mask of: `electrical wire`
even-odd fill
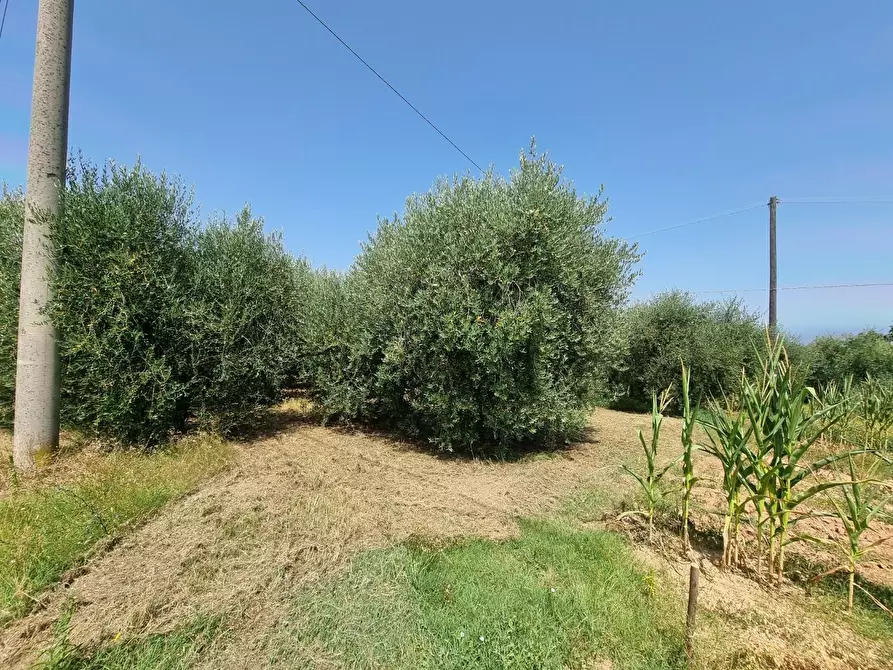
[[[2,18],[0,21],[0,38],[2,38],[3,30],[5,24],[6,16],[10,0],[6,0],[3,11]]]
[[[874,282],[870,283],[831,284],[825,285],[808,285],[781,287],[776,288],[779,291],[815,290],[830,289],[855,288],[882,287],[886,287],[893,286],[893,282]],[[732,289],[717,289],[697,291],[690,291],[690,293],[700,294],[715,293],[730,293],[761,292],[768,291],[768,287],[760,288]]]
[[[626,241],[635,239],[646,236],[678,229],[703,223],[717,219],[765,207],[766,203],[759,203],[745,207],[725,212],[719,213],[703,218],[659,229],[649,231],[623,238]]]
[[[789,198],[779,199],[779,203],[790,204],[879,204],[884,203],[893,204],[893,198],[885,197],[872,198],[856,197],[849,198],[847,197],[839,197],[835,198]]]
[[[318,16],[301,0],[295,0],[305,10],[353,55],[370,71],[380,80],[445,140],[482,173],[486,171],[476,162],[402,94],[364,59]]]

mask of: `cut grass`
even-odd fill
[[[612,532],[579,532],[554,523],[523,521],[521,538],[500,542],[473,540],[437,547],[417,542],[362,554],[339,580],[314,586],[295,602],[295,613],[273,645],[272,666],[301,668],[318,666],[322,659],[342,668],[539,668],[607,667],[630,669],[685,668],[681,628],[676,623],[682,615],[658,595],[655,577],[639,569],[624,542]]]
[[[199,616],[190,623],[169,633],[157,634],[116,643],[94,650],[80,648],[68,643],[64,622],[60,628],[56,644],[43,655],[36,665],[37,670],[186,670],[199,661],[210,646],[223,632],[221,617]]]
[[[59,580],[66,571],[82,565],[98,542],[118,536],[126,526],[139,522],[171,500],[192,490],[202,481],[224,468],[233,448],[217,438],[197,437],[185,440],[176,447],[152,454],[116,453],[85,461],[86,468],[64,482],[42,482],[39,478],[17,485],[13,477],[11,489],[0,499],[0,625],[25,614],[34,606],[41,591]]]

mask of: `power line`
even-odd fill
[[[816,290],[831,289],[854,288],[883,287],[893,286],[893,282],[873,282],[870,283],[832,284],[824,285],[804,285],[798,286],[778,287],[778,291]],[[764,287],[760,288],[730,289],[718,289],[695,291],[690,291],[690,293],[700,294],[717,293],[733,293],[756,292],[763,292],[767,289]]]
[[[2,38],[3,29],[5,25],[5,21],[8,8],[10,0],[6,0],[3,11],[2,18],[0,21],[0,38]]]
[[[745,207],[712,215],[707,217],[667,227],[646,232],[623,238],[626,241],[650,235],[674,230],[703,223],[724,217],[749,211],[760,208],[765,207],[765,203],[759,203]]]
[[[893,198],[885,197],[872,198],[858,197],[847,197],[825,198],[817,197],[819,198],[788,198],[780,199],[779,202],[786,204],[881,204],[885,203],[889,204],[893,204]]]
[[[420,117],[482,173],[486,171],[479,165],[464,151],[429,119],[389,82],[380,74],[317,15],[301,0],[296,0],[299,5],[305,10],[336,39],[368,69],[405,103]]]

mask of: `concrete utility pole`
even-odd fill
[[[33,85],[23,241],[15,399],[14,436],[14,466],[23,470],[32,468],[51,454],[59,441],[59,407],[60,385],[58,354],[55,329],[43,312],[51,296],[50,288],[53,260],[49,237],[49,223],[59,212],[60,195],[64,182],[67,157],[69,97],[74,0],[39,0],[37,36]]]
[[[768,203],[769,207],[769,300],[768,323],[771,336],[774,340],[777,333],[777,267],[776,244],[776,220],[777,196],[771,196]]]

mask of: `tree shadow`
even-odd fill
[[[569,440],[549,445],[544,445],[533,442],[502,449],[487,445],[467,450],[445,450],[434,443],[412,435],[393,426],[357,423],[328,418],[323,411],[312,402],[302,388],[286,391],[284,401],[273,407],[261,409],[248,415],[225,433],[227,437],[241,443],[272,438],[282,435],[302,426],[322,426],[333,432],[346,436],[366,436],[389,443],[394,449],[422,454],[444,460],[460,462],[506,462],[510,463],[551,458],[571,457],[574,452],[587,445],[600,442],[596,429],[590,425],[585,426]]]
[[[320,410],[313,405],[305,393],[299,390],[290,390],[284,394],[285,398],[281,403],[275,406],[261,409],[248,415],[227,431],[227,437],[240,442],[247,442],[273,438],[289,432],[300,426],[316,426],[324,424],[324,418]]]
[[[510,449],[500,449],[485,445],[479,448],[459,451],[444,449],[433,443],[391,427],[364,424],[342,423],[325,424],[330,430],[348,436],[367,436],[390,443],[395,449],[422,454],[442,460],[457,462],[496,462],[515,463],[542,459],[568,457],[585,445],[597,443],[596,431],[590,426],[585,427],[574,439],[553,445],[545,446],[534,443],[519,445]]]

